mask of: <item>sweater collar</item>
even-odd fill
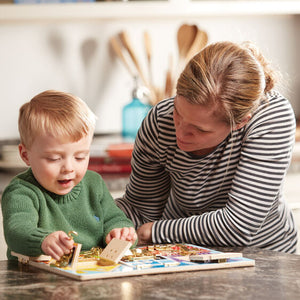
[[[69,193],[64,195],[60,195],[47,191],[48,194],[56,201],[62,203],[64,203],[72,201],[78,197],[82,189],[82,182],[81,182],[75,186]]]

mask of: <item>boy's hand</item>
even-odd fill
[[[133,245],[137,238],[137,235],[134,228],[133,227],[127,228],[129,227],[125,227],[123,228],[116,228],[110,231],[110,232],[106,237],[106,242],[107,244],[114,238],[131,242]]]
[[[68,236],[65,232],[61,231],[57,231],[48,235],[43,241],[41,246],[42,250],[46,255],[50,255],[53,259],[58,260],[65,254],[69,254],[71,249],[73,248],[74,243],[73,239]]]

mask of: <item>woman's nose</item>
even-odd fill
[[[176,128],[176,132],[182,136],[188,135],[189,132],[187,124],[183,121],[181,121],[177,124]]]

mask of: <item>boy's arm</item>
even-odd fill
[[[104,226],[103,224],[104,232],[103,240],[104,244],[106,244],[105,240],[107,236],[113,229],[117,228],[121,228],[128,227],[126,228],[134,227],[132,221],[126,217],[125,213],[119,208],[118,208],[113,199],[104,182],[102,184],[103,192],[101,201],[102,211],[103,209]]]
[[[30,256],[37,256],[42,254],[41,245],[44,238],[51,233],[51,232],[38,227],[38,221],[39,219],[37,195],[29,189],[16,185],[10,186],[4,191],[1,202],[3,218],[3,224],[5,239],[9,250],[22,254]]]

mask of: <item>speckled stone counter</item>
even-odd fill
[[[225,269],[204,271],[176,273],[107,279],[103,279],[88,281],[77,281],[67,278],[13,262],[4,261],[0,262],[0,299],[53,299],[57,300],[64,299],[84,299],[88,300],[101,299],[131,300],[136,299],[157,299],[161,300],[184,299],[267,299],[300,299],[300,255],[285,254],[269,251],[246,248],[213,248],[222,251],[235,251],[242,252],[245,257],[255,259],[256,263],[255,267]]]

